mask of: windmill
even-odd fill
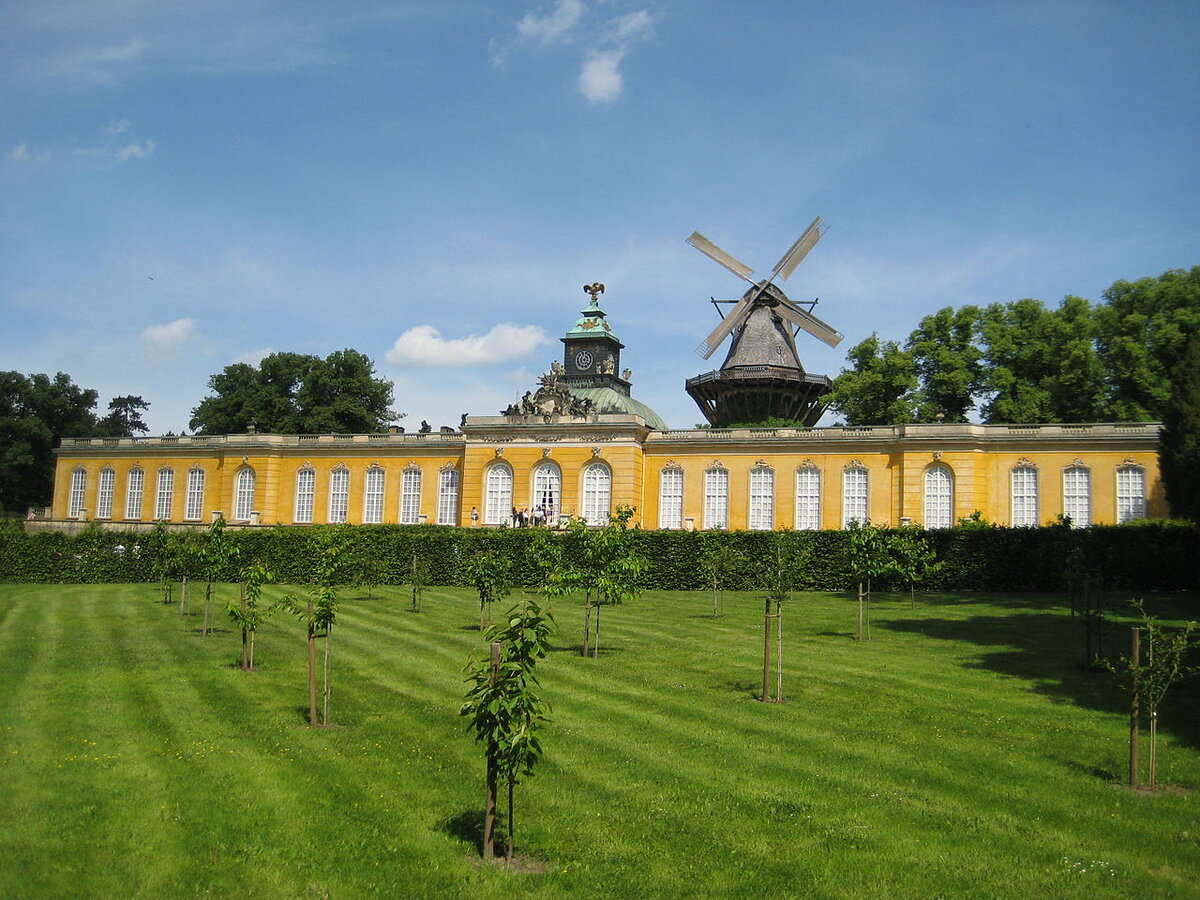
[[[786,281],[828,228],[818,216],[782,257],[765,280],[753,280],[751,269],[695,231],[686,241],[752,286],[737,300],[713,300],[714,304],[731,303],[732,307],[696,350],[707,360],[728,336],[734,336],[722,369],[686,380],[686,388],[711,424],[721,426],[776,418],[812,426],[822,416],[832,384],[828,377],[805,372],[794,339],[801,329],[834,348],[844,336],[812,313],[817,300],[796,302],[789,299],[775,281]]]

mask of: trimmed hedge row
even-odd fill
[[[942,566],[923,588],[937,590],[1052,591],[1064,588],[1063,569],[1067,554],[1077,547],[1088,570],[1107,587],[1146,590],[1200,590],[1200,526],[1170,522],[1148,522],[1086,529],[971,526],[925,532]],[[414,554],[425,564],[432,585],[467,586],[469,579],[465,563],[476,550],[491,549],[510,558],[513,582],[524,587],[536,584],[539,572],[532,543],[548,533],[539,529],[466,529],[443,526],[288,526],[226,531],[245,561],[261,560],[283,584],[308,581],[314,556],[313,539],[321,529],[340,528],[345,533],[351,568],[372,573],[376,584],[407,584]],[[642,585],[648,589],[695,590],[711,585],[703,560],[712,549],[724,544],[739,552],[740,563],[722,579],[722,587],[734,590],[758,589],[765,583],[765,561],[774,557],[775,541],[798,563],[794,588],[802,590],[844,590],[854,583],[848,557],[849,531],[718,532],[635,531],[634,544],[649,564]],[[204,539],[200,533],[110,531],[93,528],[77,535],[0,530],[0,582],[117,583],[156,581],[164,570],[174,578],[187,573],[182,551]],[[901,589],[907,584],[884,584],[877,587]]]

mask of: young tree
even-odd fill
[[[328,727],[331,690],[331,633],[337,617],[338,600],[336,588],[341,576],[341,553],[343,548],[339,532],[323,530],[316,534],[314,541],[314,565],[306,598],[303,604],[294,595],[288,595],[284,601],[285,605],[303,620],[306,627],[309,698],[309,725],[318,725],[317,708],[317,660],[316,643],[318,637],[324,639],[323,700],[320,724]]]
[[[761,697],[761,702],[783,702],[783,605],[790,597],[797,566],[797,559],[787,554],[781,539],[777,538],[770,558],[763,570],[765,594],[763,667],[763,679]],[[776,651],[776,680],[774,697],[771,696],[770,685],[772,637],[774,632]]]
[[[849,529],[849,559],[852,575],[857,583],[858,595],[858,640],[870,640],[870,597],[872,581],[882,577],[890,570],[891,561],[883,529],[868,523],[863,524],[852,522]]]
[[[491,658],[475,666],[467,679],[473,683],[458,714],[471,717],[468,728],[485,748],[487,790],[482,855],[486,860],[494,857],[495,814],[499,779],[503,776],[508,790],[508,828],[506,858],[513,860],[515,829],[514,788],[521,777],[531,776],[535,765],[543,755],[539,726],[547,720],[548,707],[537,694],[536,661],[545,658],[554,623],[551,613],[542,609],[534,598],[527,596],[507,614],[505,622],[492,627],[486,635],[491,642]]]
[[[207,637],[210,633],[211,609],[214,583],[221,581],[238,563],[239,550],[233,546],[225,532],[226,523],[223,517],[218,516],[209,527],[198,550],[198,563],[206,581],[205,602],[203,616],[202,634]]]
[[[245,671],[252,671],[254,667],[254,649],[257,630],[274,608],[263,608],[260,603],[263,586],[273,580],[273,575],[262,563],[257,561],[240,572],[239,604],[235,605],[231,602],[227,606],[227,610],[234,624],[241,628],[242,636],[242,645],[241,668]]]
[[[1141,600],[1135,600],[1131,603],[1141,623],[1133,628],[1131,655],[1120,657],[1116,663],[1106,663],[1106,667],[1124,683],[1131,695],[1129,784],[1134,788],[1139,787],[1140,773],[1139,747],[1140,741],[1140,723],[1143,705],[1148,715],[1150,729],[1148,787],[1156,788],[1156,745],[1159,708],[1171,687],[1181,680],[1200,671],[1200,666],[1187,664],[1188,655],[1200,646],[1196,621],[1189,621],[1180,629],[1168,629],[1155,617],[1147,613]]]
[[[1163,413],[1158,452],[1161,475],[1168,503],[1173,516],[1200,523],[1200,333],[1192,336],[1183,355],[1172,371],[1172,390]]]
[[[503,599],[509,592],[508,578],[509,574],[509,564],[507,559],[491,550],[480,550],[473,555],[470,564],[470,572],[472,583],[477,591],[480,599],[480,632],[485,631],[485,615],[490,620],[492,605],[495,601]]]
[[[891,537],[889,548],[893,570],[908,582],[910,587],[910,608],[915,609],[915,585],[930,577],[939,567],[935,552],[926,535],[917,527],[904,527]]]
[[[412,553],[408,574],[408,578],[411,589],[411,612],[421,612],[421,604],[425,587],[429,578],[429,566],[424,557],[415,549]]]
[[[581,591],[585,597],[582,655],[598,657],[600,637],[600,608],[607,604],[616,605],[635,598],[640,593],[639,580],[647,564],[634,550],[629,522],[634,510],[630,507],[620,505],[605,526],[590,529],[581,518],[569,519],[559,564],[548,579],[547,590],[552,597]],[[593,609],[595,613],[595,636],[593,642],[591,629]]]
[[[712,615],[714,619],[721,616],[721,588],[725,581],[738,567],[744,563],[744,559],[740,553],[727,544],[723,535],[717,535],[718,542],[711,546],[704,556],[704,565],[710,576],[711,582],[713,611]]]

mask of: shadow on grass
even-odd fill
[[[999,615],[977,615],[960,618],[931,617],[921,614],[921,604],[909,619],[876,619],[872,624],[875,629],[916,635],[939,640],[956,641],[987,648],[964,666],[985,669],[1025,680],[1037,692],[1054,700],[1108,713],[1128,714],[1129,697],[1110,673],[1085,667],[1085,636],[1082,616],[1072,616],[1060,606],[1049,606],[1043,611],[1028,609],[1037,602],[1026,599],[1025,611]],[[1194,748],[1200,748],[1200,677],[1176,683],[1162,704],[1159,728]],[[1104,656],[1114,661],[1130,650],[1130,621],[1124,618],[1125,610],[1111,608],[1100,641]],[[1151,608],[1166,615],[1172,614],[1157,604]],[[1174,597],[1171,606],[1180,602]],[[1092,650],[1097,647],[1093,636]]]
[[[485,815],[482,809],[468,809],[437,822],[437,830],[469,845],[478,853],[482,853]]]

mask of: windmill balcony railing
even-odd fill
[[[824,385],[828,385],[832,383],[827,376],[809,373],[792,367],[765,365],[756,365],[752,366],[739,366],[713,371],[688,379],[688,383],[699,384],[721,380],[742,379],[775,378]]]

